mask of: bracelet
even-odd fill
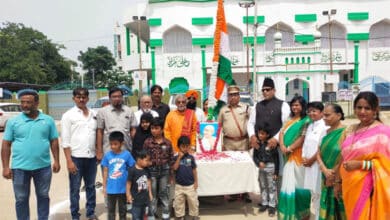
[[[363,170],[367,170],[367,171],[371,169],[372,165],[372,161],[368,161],[364,160],[362,161],[362,165],[361,169]]]
[[[333,181],[336,183],[342,183],[342,180],[340,179]]]
[[[366,170],[370,170],[372,165],[372,161],[365,161],[367,162],[366,165],[367,163]]]

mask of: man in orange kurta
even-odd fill
[[[196,115],[194,111],[186,108],[187,98],[183,95],[177,95],[175,102],[178,109],[169,112],[166,118],[164,129],[164,134],[167,139],[171,141],[173,148],[175,152],[179,152],[179,149],[177,145],[178,140],[182,135],[190,137],[192,151],[195,151],[196,141],[196,136],[197,120]]]

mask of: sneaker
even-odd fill
[[[268,212],[269,217],[274,217],[275,215],[276,209],[273,207],[269,207]]]
[[[268,207],[267,205],[260,205],[259,212],[261,213],[266,211]]]

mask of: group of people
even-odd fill
[[[273,82],[269,79],[265,79],[262,89],[265,99],[257,104],[249,119],[248,132],[255,123],[254,130],[258,134],[251,138],[251,145],[254,149],[253,160],[259,168],[259,182],[261,190],[261,200],[259,211],[263,212],[267,210],[270,216],[274,216],[277,210],[278,219],[387,219],[390,213],[390,194],[386,185],[389,178],[390,146],[390,127],[383,124],[379,116],[380,110],[378,97],[372,92],[361,92],[355,98],[353,104],[354,111],[359,123],[347,127],[340,122],[344,119],[343,109],[336,103],[324,104],[316,101],[307,103],[303,97],[297,96],[290,101],[288,109],[286,104],[274,98],[267,99],[269,94],[274,92]],[[263,120],[257,115],[267,113],[268,118]],[[279,186],[276,180],[280,180]]]
[[[390,196],[386,185],[390,172],[390,128],[382,123],[379,117],[379,100],[373,92],[362,92],[354,99],[354,112],[360,123],[347,127],[343,125],[344,114],[340,105],[317,102],[306,103],[304,97],[296,96],[288,103],[275,97],[276,90],[273,79],[265,78],[261,90],[264,98],[252,108],[240,101],[240,90],[236,85],[228,88],[228,103],[220,110],[217,120],[221,128],[222,150],[245,151],[253,148],[253,160],[259,171],[259,185],[261,192],[260,212],[268,211],[270,217],[277,215],[279,219],[379,219],[390,214]],[[196,219],[199,214],[199,204],[196,190],[198,186],[197,167],[194,155],[199,122],[206,121],[207,112],[196,107],[198,92],[191,90],[175,99],[176,109],[172,110],[161,101],[163,89],[155,84],[150,91],[151,96],[141,96],[138,111],[134,112],[123,103],[123,92],[118,87],[109,90],[110,104],[95,112],[87,107],[89,92],[84,87],[73,90],[73,99],[75,106],[63,114],[61,121],[61,143],[65,156],[69,179],[70,212],[72,219],[80,219],[79,206],[81,181],[84,181],[86,196],[86,219],[95,219],[96,197],[95,183],[98,170],[96,164],[100,163],[103,179],[103,189],[109,219],[115,219],[117,205],[120,219],[125,219],[129,207],[134,220],[143,219],[145,214],[152,219],[157,215],[160,206],[162,219],[170,219],[170,187],[174,187],[175,193],[173,203],[175,217],[182,220],[185,215],[185,205],[187,201],[190,216]],[[3,177],[12,180],[16,202],[15,206],[18,219],[29,219],[29,205],[30,183],[33,178],[37,197],[38,219],[49,219],[49,192],[52,174],[60,171],[58,133],[53,119],[38,110],[39,96],[35,91],[26,91],[20,94],[22,114],[9,120],[5,129],[2,146]],[[215,129],[206,125],[205,132],[207,149],[212,149],[211,136]],[[50,149],[54,157],[51,166]],[[13,164],[10,168],[10,156]]]

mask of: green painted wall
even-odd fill
[[[369,19],[369,13],[367,12],[352,12],[348,13],[348,20],[354,21],[367,20]]]
[[[162,19],[160,18],[152,18],[148,19],[148,22],[149,26],[161,26],[162,23]]]
[[[192,25],[198,25],[202,26],[205,25],[209,25],[213,24],[213,17],[194,17],[196,18],[192,18]]]
[[[296,14],[295,17],[295,21],[298,22],[305,22],[303,23],[309,22],[313,22],[317,21],[317,15],[315,14]]]

